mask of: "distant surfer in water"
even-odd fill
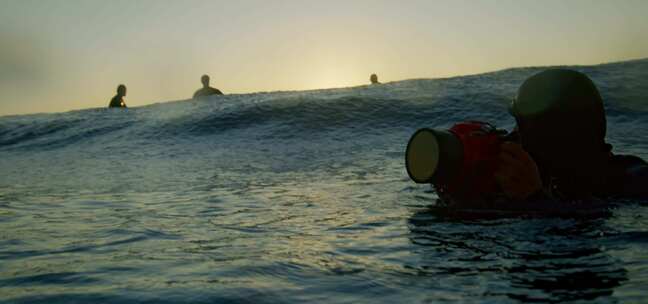
[[[208,75],[204,75],[201,77],[201,81],[204,87],[198,90],[194,93],[193,98],[196,98],[204,96],[215,95],[223,95],[223,93],[219,90],[215,88],[209,86],[210,78]]]
[[[380,84],[380,82],[378,80],[378,76],[375,74],[371,74],[370,79],[371,84]]]
[[[506,196],[515,200],[524,200],[532,198],[554,198],[570,200],[616,197],[648,199],[648,163],[640,158],[635,156],[613,154],[611,145],[605,142],[606,130],[606,118],[603,101],[594,83],[585,75],[577,71],[562,69],[551,69],[539,73],[527,79],[518,90],[517,98],[513,101],[510,111],[517,121],[516,131],[509,135],[517,140],[501,146],[500,165],[495,177]]]
[[[109,104],[109,108],[127,108],[127,107],[123,99],[124,96],[126,96],[126,86],[122,84],[120,84],[117,88],[117,95],[114,96],[111,100]]]

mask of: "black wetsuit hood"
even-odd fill
[[[605,172],[607,168],[607,160],[610,155],[611,146],[605,143],[606,129],[606,118],[602,99],[594,83],[585,75],[577,71],[562,69],[550,69],[531,76],[521,86],[511,106],[510,111],[517,121],[521,142],[524,148],[535,160],[545,180],[551,179],[553,183],[559,184],[564,192],[586,193],[605,183]]]

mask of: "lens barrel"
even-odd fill
[[[461,172],[463,161],[463,145],[458,137],[451,132],[447,131],[424,128],[415,132],[409,140],[406,151],[406,167],[409,177],[417,183],[448,183]]]

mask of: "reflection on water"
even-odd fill
[[[417,212],[409,220],[411,242],[421,247],[422,262],[419,271],[421,275],[431,275],[450,274],[456,276],[477,276],[489,280],[502,280],[483,291],[482,296],[505,296],[511,299],[526,301],[548,301],[589,300],[612,297],[615,288],[627,280],[627,272],[620,261],[610,256],[598,240],[605,234],[604,219],[510,219],[475,221],[470,222],[437,216],[431,209]]]

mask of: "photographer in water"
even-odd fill
[[[485,200],[526,202],[543,201],[585,201],[597,198],[617,197],[638,198],[648,198],[648,164],[638,157],[614,155],[609,144],[605,143],[606,119],[602,99],[593,82],[583,74],[572,70],[550,69],[532,76],[522,84],[510,110],[517,123],[515,130],[509,134],[505,135],[486,124],[475,122],[459,123],[448,131],[421,129],[410,140],[406,157],[408,173],[417,182],[430,182],[434,184],[441,197],[455,201],[469,201],[468,206]]]

